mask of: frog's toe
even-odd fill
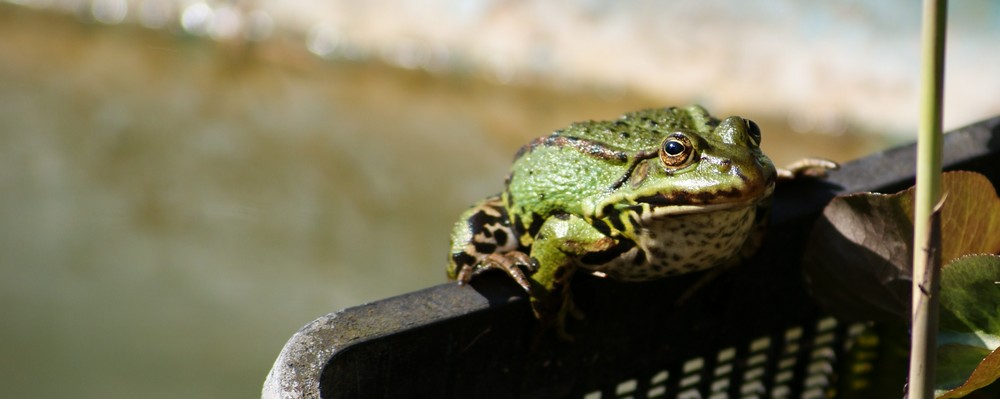
[[[577,320],[581,320],[585,318],[584,313],[576,307],[570,295],[559,300],[555,300],[552,296],[547,300],[533,299],[531,303],[536,318],[541,323],[542,331],[553,331],[558,339],[570,342],[574,340],[574,336],[568,332],[567,326],[570,319]]]
[[[550,315],[544,318],[539,318],[541,325],[541,332],[551,331],[554,332],[556,337],[560,340],[568,342],[571,342],[575,340],[574,335],[570,334],[567,327],[567,312],[562,311],[552,315]],[[537,311],[535,316],[538,316]]]
[[[561,312],[564,315],[567,315],[571,317],[575,320],[581,320],[585,319],[585,314],[580,308],[575,305],[575,303],[571,295],[564,298],[563,306]],[[561,317],[565,320],[565,316]]]
[[[555,332],[558,338],[565,341],[570,342],[574,341],[574,336],[567,331],[567,316],[579,321],[580,320],[584,319],[584,313],[578,309],[575,305],[572,304],[572,301],[568,301],[568,306],[564,301],[564,305],[555,321]]]
[[[537,263],[526,254],[519,251],[514,251],[505,253],[494,253],[482,258],[475,266],[467,266],[462,268],[459,273],[457,279],[461,285],[466,283],[481,272],[488,270],[498,269],[503,271],[511,277],[520,286],[527,292],[531,294],[531,283],[525,272],[525,268],[531,274],[537,269]]]
[[[556,327],[556,334],[559,339],[567,342],[571,342],[575,341],[575,337],[566,330],[565,323],[559,323]]]
[[[467,284],[471,279],[475,273],[475,269],[470,265],[464,265],[459,271],[456,278],[457,284],[461,286]]]
[[[804,158],[794,162],[783,169],[778,169],[777,173],[779,181],[787,181],[802,178],[824,178],[830,170],[835,170],[839,168],[839,164],[829,160],[818,158]]]

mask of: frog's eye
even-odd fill
[[[761,131],[759,127],[756,123],[748,119],[744,120],[746,126],[747,132],[754,144],[755,145],[760,145],[761,141]]]
[[[662,162],[668,167],[672,169],[677,169],[688,165],[694,160],[695,156],[694,148],[690,140],[684,135],[680,133],[675,133],[666,139],[663,143],[660,149],[660,157]]]

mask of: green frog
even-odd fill
[[[623,281],[646,281],[734,263],[754,253],[760,244],[771,195],[779,175],[775,167],[760,148],[761,130],[755,122],[734,115],[720,121],[699,106],[652,109],[627,114],[616,120],[579,122],[528,143],[517,152],[503,192],[478,202],[462,214],[452,233],[448,275],[462,285],[484,270],[502,269],[527,292],[537,319],[555,323],[563,334],[566,315],[577,315],[569,288],[572,276],[579,271]]]

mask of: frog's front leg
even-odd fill
[[[531,296],[531,303],[537,318],[544,323],[551,323],[562,338],[570,338],[565,329],[566,316],[582,317],[575,308],[569,284],[574,273],[579,266],[593,260],[599,261],[615,258],[634,246],[634,243],[623,238],[615,239],[606,235],[582,218],[574,215],[563,214],[548,218],[543,224],[531,246],[531,259],[537,263],[537,270],[529,276],[532,283]]]

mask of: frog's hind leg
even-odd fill
[[[502,270],[512,277],[521,287],[530,293],[530,283],[527,276],[534,271],[536,263],[531,260],[520,245],[500,196],[494,195],[475,204],[461,215],[459,222],[454,227],[451,239],[451,255],[449,259],[448,276],[462,284],[468,283],[475,275],[487,270],[497,269]]]

